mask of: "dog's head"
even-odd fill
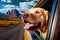
[[[34,30],[38,28],[43,27],[45,24],[46,26],[49,18],[48,15],[49,15],[48,11],[45,10],[41,8],[34,8],[32,9],[31,9],[26,13],[23,14],[22,17],[24,21],[26,24],[24,27],[24,29],[29,30]]]

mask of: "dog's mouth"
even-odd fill
[[[24,29],[32,31],[33,30],[35,30],[41,26],[41,22],[36,22],[38,23],[26,23],[26,26],[25,24]]]

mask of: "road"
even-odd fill
[[[8,28],[4,28],[0,29],[0,40],[24,40],[23,37],[24,29],[23,28],[24,24],[20,24],[22,25],[10,26]]]

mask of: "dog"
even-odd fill
[[[25,32],[26,36],[25,34],[24,36],[25,36],[24,40],[25,39],[27,34],[27,37],[29,33],[31,30],[32,32],[36,30],[37,30],[41,33],[42,33],[44,39],[46,39],[47,32],[49,19],[50,17],[50,15],[48,11],[42,8],[33,8],[29,10],[27,11],[29,12],[27,12],[23,14],[22,13],[22,17],[23,21],[27,24],[24,26]],[[29,34],[28,40],[29,40],[29,38],[30,36],[30,40],[32,40],[30,35]],[[27,40],[28,39],[26,39],[26,40]]]

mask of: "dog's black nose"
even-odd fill
[[[22,14],[21,15],[21,16],[23,19],[25,23],[29,22],[27,21],[27,17],[30,16],[26,13]]]
[[[23,19],[24,18],[27,18],[29,15],[26,13],[22,14]]]

